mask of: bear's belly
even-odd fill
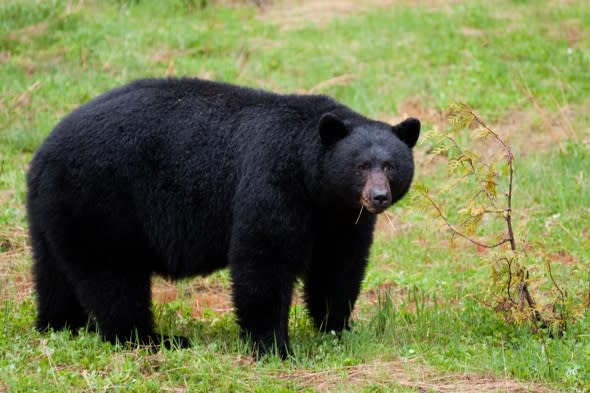
[[[228,265],[228,252],[231,227],[225,214],[219,213],[206,216],[202,215],[199,220],[189,220],[192,222],[182,222],[181,228],[175,225],[170,225],[166,227],[160,227],[156,237],[151,239],[161,258],[161,264],[154,268],[155,272],[175,279],[210,274]]]
[[[155,267],[155,273],[169,277],[173,279],[178,279],[196,276],[205,276],[224,268],[228,265],[227,251],[206,245],[200,248],[196,248],[194,253],[190,253],[176,258],[167,258],[164,266]]]

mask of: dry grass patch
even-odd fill
[[[283,379],[296,382],[299,389],[312,389],[317,392],[344,391],[358,391],[367,386],[379,386],[387,387],[392,385],[398,385],[403,388],[412,389],[418,392],[437,392],[441,393],[462,392],[508,392],[512,393],[521,392],[551,392],[552,390],[541,385],[484,375],[461,373],[441,373],[414,361],[378,361],[341,368],[333,368],[319,371],[311,370],[297,370],[283,371],[276,373]]]
[[[520,156],[526,155],[532,153],[536,154],[553,149],[557,147],[563,150],[565,141],[574,139],[577,133],[573,130],[572,121],[578,114],[579,109],[572,106],[562,106],[557,113],[547,111],[540,107],[527,110],[512,111],[507,114],[498,122],[492,126],[500,135]]]
[[[453,4],[460,3],[465,0],[419,0],[415,1],[405,0],[370,0],[361,2],[352,0],[285,0],[280,1],[264,3],[259,17],[274,24],[279,26],[284,30],[290,30],[300,28],[309,24],[313,24],[322,26],[328,23],[335,18],[348,16],[360,12],[366,12],[378,8],[386,8],[394,6],[410,7],[415,8],[420,7],[433,10],[442,8]]]
[[[558,148],[563,150],[566,141],[579,139],[575,135],[582,135],[582,143],[586,143],[584,139],[584,135],[590,135],[590,130],[575,130],[576,118],[585,114],[586,103],[578,105],[562,105],[554,101],[555,108],[549,108],[542,106],[537,98],[524,85],[522,89],[525,96],[530,101],[531,105],[525,109],[518,109],[510,110],[496,122],[490,125],[511,147],[519,157],[532,153],[536,154]],[[434,127],[443,130],[448,127],[446,111],[424,104],[429,99],[413,97],[404,101],[398,105],[397,115],[383,114],[379,116],[380,120],[393,124],[397,123],[410,116],[418,118],[423,122],[423,131],[425,132]],[[437,159],[427,159],[424,151],[419,146],[415,151],[415,160],[418,167],[430,174],[437,165]],[[482,146],[484,150],[490,146]],[[494,153],[488,150],[488,154]]]
[[[21,301],[30,295],[32,290],[32,277],[28,267],[28,262],[31,254],[28,242],[28,235],[25,229],[20,228],[11,230],[5,229],[0,230],[0,299],[13,299],[17,301]]]

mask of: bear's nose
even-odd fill
[[[372,197],[373,201],[374,202],[378,204],[383,204],[388,203],[389,197],[389,192],[386,190],[378,190],[374,192]]]

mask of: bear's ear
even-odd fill
[[[318,128],[321,139],[324,144],[328,145],[332,144],[348,135],[349,131],[345,125],[337,116],[329,112],[322,115],[320,119]]]
[[[396,136],[402,141],[410,148],[414,147],[418,139],[420,132],[421,124],[419,120],[415,118],[409,118],[396,125],[391,127]]]

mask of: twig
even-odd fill
[[[453,234],[458,236],[476,245],[486,248],[490,249],[495,248],[503,244],[511,241],[511,239],[507,238],[493,244],[486,244],[478,241],[472,238],[458,230],[451,224],[449,223],[448,219],[445,215],[442,210],[434,200],[427,193],[423,193],[424,196],[430,203],[435,209],[445,224]]]
[[[550,279],[555,287],[558,291],[560,295],[562,302],[565,302],[565,294],[557,283],[553,276],[552,272],[551,261],[549,260],[547,260],[548,276],[549,274]]]
[[[503,141],[499,134],[492,130],[469,106],[466,106],[467,109],[477,123],[488,131],[501,146],[506,154],[508,169],[509,167],[509,180],[507,198],[507,207],[505,215],[509,237],[508,237],[512,251],[516,251],[516,242],[513,229],[512,220],[512,201],[513,189],[514,167],[514,157],[512,152],[508,145]]]
[[[524,302],[526,301],[527,305],[532,311],[534,319],[538,322],[541,322],[542,326],[547,326],[547,322],[543,320],[541,315],[536,307],[536,303],[532,297],[528,288],[527,282],[528,276],[528,271],[523,268],[520,273],[521,279],[519,286],[520,303],[521,311],[524,309]]]
[[[361,208],[359,212],[359,214],[355,222],[355,225],[358,224],[359,221],[363,211],[364,205],[361,204]]]
[[[505,257],[501,259],[503,259],[507,262],[508,268],[508,277],[507,290],[508,298],[510,302],[515,303],[515,302],[512,297],[511,293],[512,277],[512,260],[508,258]]]
[[[386,212],[384,212],[384,215],[388,221],[393,232],[395,233],[395,227],[390,217],[389,218],[390,213]]]

